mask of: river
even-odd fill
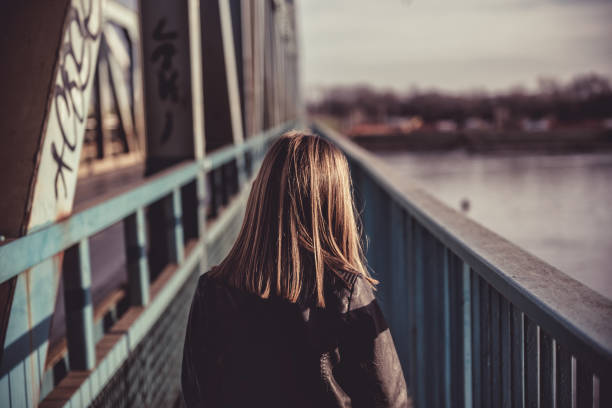
[[[420,186],[451,207],[459,210],[462,200],[468,200],[470,205],[467,214],[470,218],[501,235],[605,296],[612,299],[612,153],[547,155],[543,154],[471,154],[461,151],[439,153],[377,152],[394,170]]]

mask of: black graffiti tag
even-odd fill
[[[165,115],[165,122],[164,127],[162,131],[161,143],[164,144],[169,138],[172,132],[173,126],[173,116],[171,112],[166,110]]]
[[[73,171],[72,167],[67,164],[64,159],[64,155],[66,147],[66,144],[62,144],[61,152],[58,153],[55,142],[53,142],[51,146],[51,153],[53,158],[58,166],[55,178],[55,195],[57,199],[58,191],[57,186],[60,179],[61,181],[66,195],[67,187],[64,172],[63,174],[64,169],[70,172]]]
[[[55,115],[57,119],[61,135],[61,141],[52,141],[51,148],[52,157],[57,166],[54,183],[55,198],[58,198],[60,181],[66,198],[68,191],[66,182],[65,171],[72,172],[74,168],[67,164],[64,156],[67,148],[71,153],[76,150],[78,139],[77,129],[79,125],[83,124],[87,114],[87,104],[84,93],[90,82],[92,74],[92,66],[95,62],[97,56],[93,54],[93,47],[101,32],[102,17],[101,0],[80,0],[82,18],[76,7],[72,6],[68,13],[65,40],[62,45],[59,54],[58,80],[54,89]]]
[[[161,62],[157,71],[158,83],[158,93],[161,100],[170,102],[176,104],[179,98],[178,85],[178,71],[173,68],[172,61],[177,51],[174,42],[178,37],[177,31],[166,31],[166,18],[161,18],[156,25],[153,34],[153,39],[157,44],[151,56],[151,62],[156,63]],[[165,120],[160,140],[162,145],[168,141],[172,133],[173,127],[173,114],[172,109],[167,108],[164,117]]]

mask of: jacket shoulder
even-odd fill
[[[370,282],[362,275],[355,275],[354,281],[351,287],[351,290],[349,298],[348,311],[362,308],[369,305],[375,301],[375,297],[373,288]]]

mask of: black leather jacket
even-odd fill
[[[228,286],[205,274],[200,278],[191,308],[185,340],[182,373],[183,396],[188,407],[408,407],[408,402],[405,381],[391,335],[370,286],[364,278],[351,274],[346,282],[336,278],[326,286],[326,308],[302,306],[278,298],[264,299]]]

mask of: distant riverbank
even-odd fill
[[[612,299],[612,178],[612,152],[585,154],[468,154],[464,151],[421,153],[393,151],[376,153],[393,169],[411,184],[417,184],[451,207],[461,211],[462,203],[468,203],[467,216],[508,239],[607,297]]]
[[[557,130],[537,132],[513,131],[455,131],[449,132],[427,131],[416,131],[404,134],[374,135],[363,135],[352,137],[352,141],[369,150],[376,151],[448,151],[460,149],[470,152],[520,152],[557,153],[574,153],[612,151],[612,130]]]

